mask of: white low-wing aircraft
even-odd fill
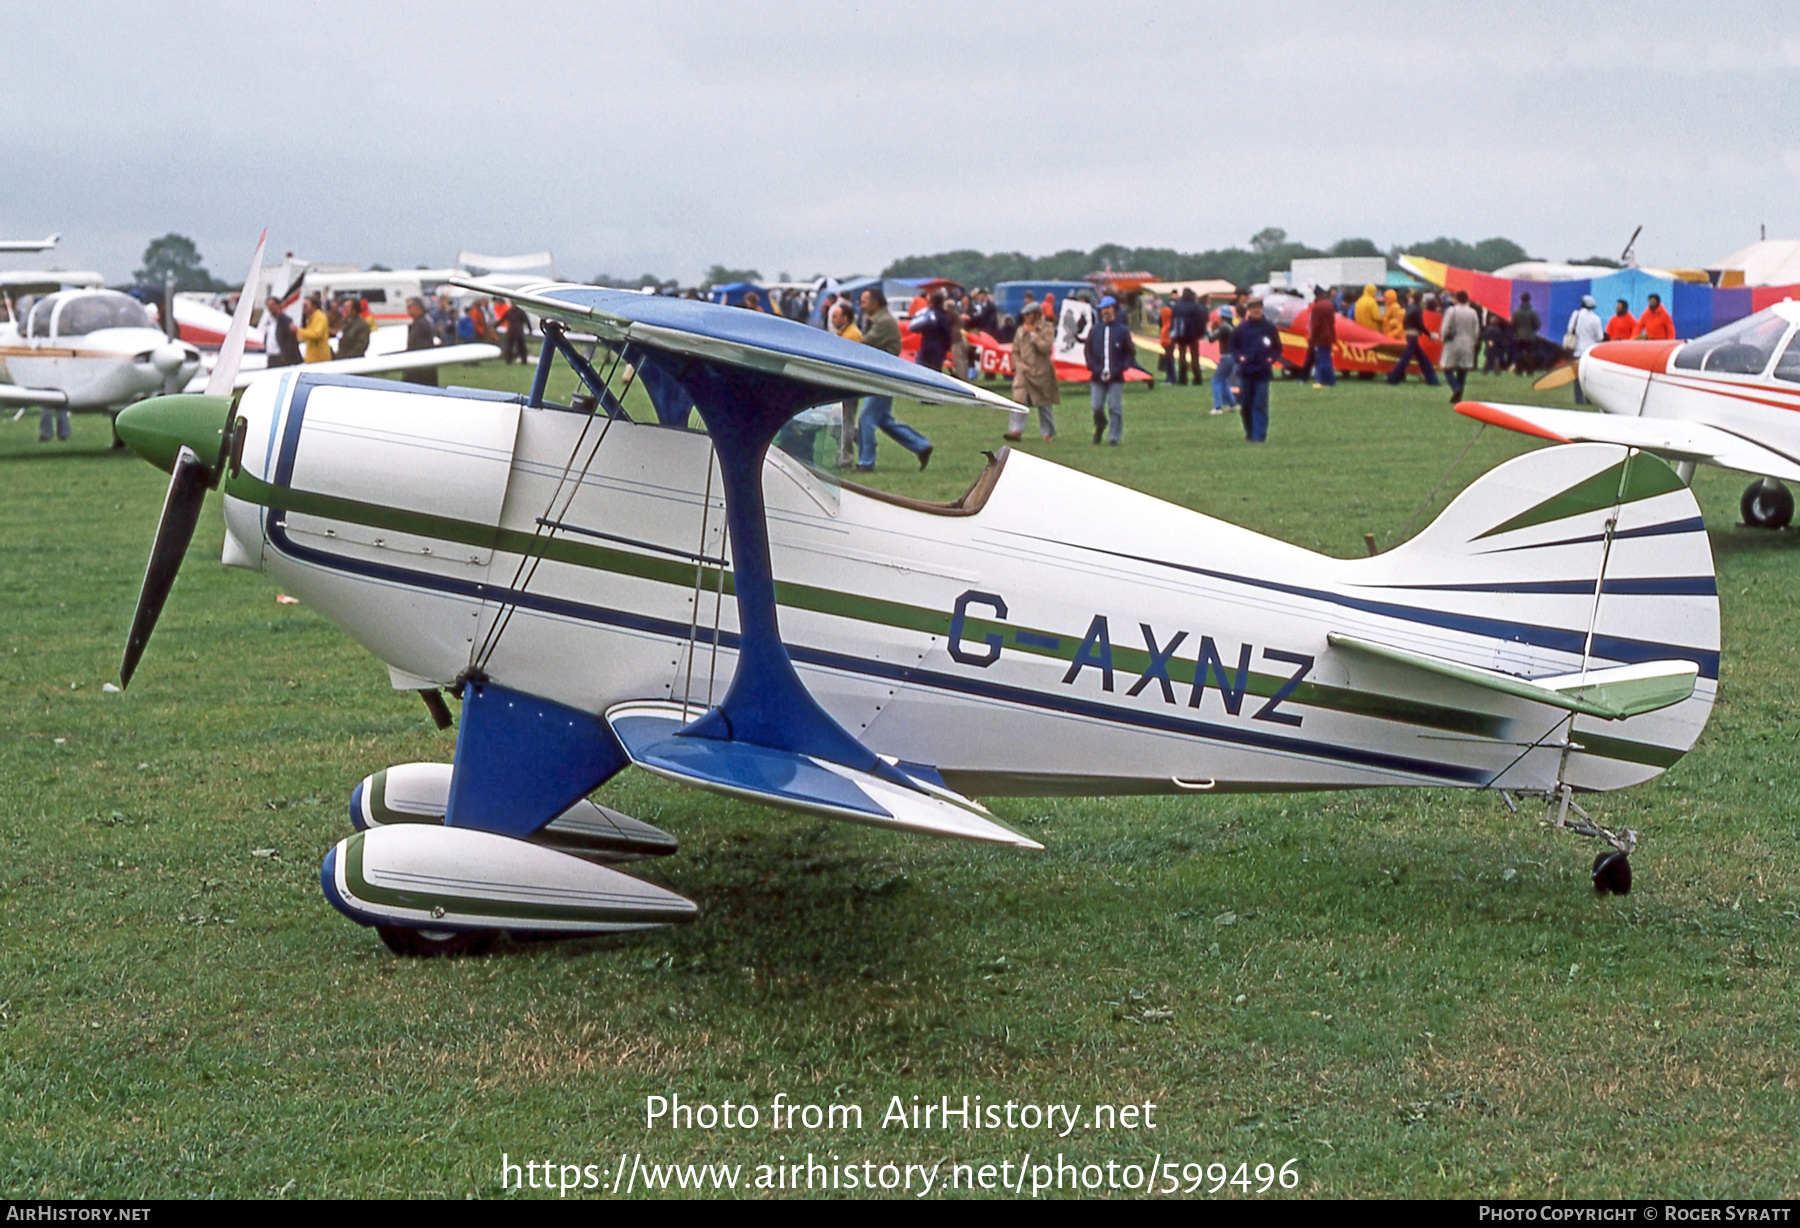
[[[1583,393],[1604,413],[1482,402],[1461,402],[1457,411],[1481,421],[1559,442],[1608,442],[1651,452],[1673,461],[1684,481],[1690,480],[1695,464],[1703,463],[1760,476],[1742,495],[1741,512],[1746,525],[1780,529],[1794,517],[1794,498],[1782,482],[1800,482],[1800,302],[1790,299],[1690,341],[1609,341],[1592,346],[1579,361],[1578,376]]]
[[[33,253],[48,250],[56,246],[61,235],[54,233],[41,240],[0,240],[0,253]]]
[[[139,301],[120,292],[95,288],[72,288],[43,295],[32,303],[24,319],[0,323],[0,406],[40,407],[115,414],[123,407],[157,393],[179,391],[204,370],[208,357],[190,342],[169,340]],[[309,365],[308,371],[344,375],[386,373],[498,358],[500,351],[493,345],[460,345],[407,352],[391,352]],[[243,340],[231,365],[236,388],[245,386],[259,374],[260,356],[240,372]],[[248,311],[249,295],[239,305]]]
[[[205,394],[155,397],[119,415],[120,435],[173,476],[120,673],[130,682],[211,488],[224,495],[224,564],[263,572],[346,630],[448,724],[443,688],[462,700],[454,763],[387,767],[354,788],[351,833],[325,856],[321,884],[331,904],[405,954],[482,949],[497,932],[592,934],[692,919],[695,904],[608,864],[672,851],[671,836],[585,799],[628,764],[699,789],[877,827],[1038,849],[972,795],[1196,794],[1405,786],[1476,788],[1543,798],[1547,822],[1603,839],[1595,886],[1627,891],[1633,833],[1601,827],[1571,797],[1655,778],[1693,745],[1711,710],[1718,676],[1719,620],[1710,549],[1691,493],[1657,457],[1610,445],[1547,449],[1513,460],[1477,481],[1416,539],[1375,558],[1331,559],[1029,456],[1003,451],[960,500],[936,505],[834,481],[768,445],[804,409],[866,394],[974,407],[1011,405],[994,394],[801,324],[717,305],[558,283],[511,291],[471,281],[545,320],[545,350],[529,395],[406,386],[296,368],[266,374],[229,400],[241,319]],[[573,367],[583,391],[568,405],[546,399],[555,363]]]

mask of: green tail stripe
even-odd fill
[[[1617,503],[1629,503],[1682,489],[1683,484],[1670,466],[1660,458],[1647,453],[1637,452],[1617,464],[1584,480],[1478,536],[1475,540],[1612,507]]]

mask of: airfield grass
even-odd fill
[[[1796,664],[1800,537],[1735,528],[1741,477],[1703,469],[1697,483],[1719,570],[1725,646],[1720,702],[1697,749],[1656,782],[1597,801],[1603,820],[1642,829],[1633,895],[1597,899],[1586,880],[1594,848],[1507,814],[1495,797],[1446,791],[1094,800],[993,800],[995,812],[1048,846],[1037,854],[878,833],[687,792],[627,770],[598,796],[679,835],[682,852],[641,872],[702,904],[696,925],[609,940],[503,945],[483,959],[402,961],[326,905],[316,878],[358,778],[389,763],[450,757],[453,741],[347,637],[255,576],[218,567],[219,507],[213,500],[132,690],[103,693],[115,672],[166,479],[108,444],[104,419],[80,418],[72,444],[37,445],[30,417],[0,426],[0,1184],[5,1196],[499,1195],[501,1157],[595,1165],[609,1182],[622,1156],[746,1165],[835,1156],[842,1162],[1152,1161],[1297,1164],[1299,1195],[1792,1196],[1799,1190],[1800,1039]],[[1062,411],[1060,442],[1026,449],[1326,553],[1359,555],[1367,531],[1389,546],[1476,431],[1437,389],[1347,381],[1331,392],[1278,383],[1268,445],[1253,449],[1198,389],[1131,390],[1123,448],[1093,448],[1083,388]],[[992,1102],[1155,1103],[1155,1130],[915,1131],[879,1126],[889,1100],[969,1095]],[[899,406],[937,445],[928,472],[884,439],[876,482],[938,499],[961,493],[1005,428],[999,414]],[[686,1101],[762,1105],[759,1130],[645,1130],[645,1096],[674,1094]],[[767,1106],[778,1092],[799,1103],[861,1105],[863,1128],[771,1131]],[[1491,429],[1476,440],[1432,507],[1529,442]],[[1570,403],[1507,377],[1475,378],[1469,395]],[[454,370],[451,382],[524,387],[518,369]]]

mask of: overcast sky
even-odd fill
[[[149,238],[173,230],[195,237],[215,274],[240,275],[260,227],[271,227],[271,248],[315,260],[444,265],[463,247],[497,253],[552,248],[564,277],[652,272],[691,281],[712,262],[794,274],[871,272],[897,256],[965,247],[1045,253],[1112,242],[1193,250],[1237,244],[1270,224],[1317,246],[1354,235],[1387,245],[1436,236],[1511,237],[1546,259],[1617,253],[1638,223],[1644,264],[1704,265],[1759,237],[1800,237],[1800,4],[1336,3],[1139,4],[713,3],[146,4],[0,3],[0,238],[64,233],[54,263],[127,277]],[[0,267],[25,267],[45,259],[0,255]]]

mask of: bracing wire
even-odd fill
[[[547,502],[545,514],[537,519],[531,540],[521,554],[504,601],[475,655],[471,668],[478,673],[485,670],[512,620],[519,604],[509,596],[528,589],[545,554],[545,548],[585,480],[615,420],[610,414],[602,415],[597,408],[586,419]],[[619,351],[610,351],[612,360],[600,375],[602,387],[591,390],[604,402],[622,360]],[[597,417],[605,421],[571,488],[571,478],[576,461]],[[559,498],[563,503],[562,512],[556,511]]]
[[[687,649],[686,676],[682,699],[683,719],[687,720],[693,684],[694,657],[697,650],[700,600],[704,581],[706,550],[710,519],[713,461],[717,449],[714,444],[709,451],[706,482],[702,507],[702,520],[697,551],[694,589],[691,604],[690,628]]]

